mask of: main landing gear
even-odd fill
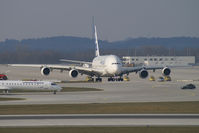
[[[108,81],[123,81],[123,78],[121,77],[117,78],[113,78],[112,77],[108,78]]]
[[[121,81],[129,81],[129,78],[126,76],[123,77],[125,78],[121,77],[110,77],[108,78],[108,82]],[[93,82],[102,82],[102,78],[100,77],[92,78],[94,77],[88,77],[87,76],[86,81],[90,82],[88,81]]]
[[[98,82],[102,82],[102,78],[98,77],[98,79],[97,77],[95,81]]]
[[[93,81],[98,82],[102,82],[102,78],[98,77],[95,78],[91,77],[86,77],[86,81],[91,82],[95,82]]]

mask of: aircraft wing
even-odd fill
[[[88,62],[82,61],[72,60],[60,59],[60,61],[67,62],[69,62],[81,64],[92,64],[92,62]]]
[[[151,70],[155,71],[157,69],[162,69],[165,67],[161,66],[156,66],[158,67],[154,66],[141,66],[139,67],[122,67],[122,74],[127,74],[132,72],[136,72],[137,73],[139,71],[143,69],[147,70]]]
[[[49,64],[8,64],[8,66],[19,67],[35,67],[40,68],[47,67],[51,69],[52,70],[53,69],[68,70],[69,70],[73,67],[75,66],[71,66],[61,65],[62,64],[58,65],[52,64],[53,65]]]
[[[84,74],[92,76],[93,75],[99,75],[104,72],[103,71],[103,70],[91,68],[92,67],[86,67],[80,66],[70,65],[54,64],[9,64],[9,66],[20,67],[34,67],[41,68],[46,67],[50,69],[50,70],[54,70],[53,69],[64,71],[63,70],[69,71],[73,69],[77,70],[80,74]]]

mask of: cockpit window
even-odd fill
[[[119,63],[112,63],[112,65],[115,64],[121,64]]]
[[[58,85],[55,83],[51,83],[51,85]]]

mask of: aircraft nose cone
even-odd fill
[[[112,74],[119,74],[121,71],[119,66],[117,65],[113,67],[112,66],[111,73]]]
[[[62,89],[62,88],[58,86],[57,89],[59,91],[63,90]]]

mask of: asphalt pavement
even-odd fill
[[[62,114],[51,114],[47,115],[0,115],[0,127],[8,126],[162,126],[160,125],[169,126],[181,126],[185,125],[192,126],[198,126],[199,124],[199,114],[66,114],[68,115]]]

